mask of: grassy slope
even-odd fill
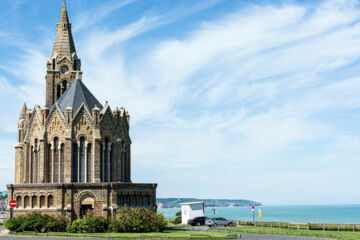
[[[100,234],[102,233],[96,234],[74,234],[56,233],[52,233],[48,234],[44,233],[36,234],[39,236],[59,236],[84,237],[88,237],[115,238],[127,238],[131,239],[146,238],[162,238],[159,236],[166,237],[176,239],[176,238],[181,239],[189,239],[190,235],[199,234],[210,235],[212,239],[225,239],[227,234],[221,233],[193,231],[182,230],[168,229],[161,233],[156,232],[148,233],[122,233]],[[27,235],[33,235],[33,233],[24,233]],[[18,234],[21,235],[21,233]],[[195,237],[198,238],[200,237]]]
[[[360,232],[340,231],[341,232],[335,231],[327,231],[309,230],[311,231],[305,230],[283,229],[264,227],[241,226],[237,227],[231,228],[226,228],[227,231],[230,231],[244,233],[269,234],[280,235],[291,235],[315,237],[324,238],[329,238],[345,240],[359,240],[360,238]],[[218,228],[223,230],[225,230],[222,228]]]

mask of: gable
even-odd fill
[[[75,136],[79,136],[79,135],[83,134],[89,137],[92,137],[94,132],[94,125],[92,119],[92,118],[86,108],[82,105],[76,115],[73,120],[73,132]]]

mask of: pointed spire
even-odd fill
[[[65,0],[63,0],[61,15],[59,24],[60,23],[69,23],[68,15],[67,12],[66,8],[66,4]]]
[[[24,103],[20,114],[20,118],[25,118],[26,117],[27,109],[26,103]]]
[[[60,19],[58,24],[57,25],[57,29],[55,41],[52,54],[55,55],[56,53],[58,57],[68,56],[71,57],[72,53],[76,52],[71,30],[71,25],[69,21],[66,5],[65,1],[63,1]]]

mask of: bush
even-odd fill
[[[74,220],[71,225],[66,228],[66,231],[70,233],[102,233],[107,232],[111,223],[111,220],[103,218],[104,217],[84,217],[86,218]]]
[[[5,226],[8,230],[15,232],[18,232],[23,231],[21,227],[21,226],[24,221],[25,217],[24,215],[19,215],[21,216],[11,218],[6,221]]]
[[[180,224],[182,221],[182,213],[183,212],[179,211],[176,213],[176,217],[173,223],[176,224]]]
[[[146,209],[130,208],[121,208],[119,212],[116,217],[115,224],[118,232],[162,232],[167,224],[163,215]]]
[[[66,222],[64,218],[57,218],[47,215],[42,215],[38,213],[30,213],[32,214],[23,215],[9,219],[6,223],[6,228],[12,231],[20,232],[21,231],[32,231],[39,232],[58,231],[60,232],[65,231],[66,226]]]
[[[49,232],[64,232],[66,230],[67,224],[66,219],[64,217],[56,218],[51,217],[50,220],[47,225],[47,228]]]

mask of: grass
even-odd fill
[[[265,227],[243,226],[238,226],[240,227],[226,228],[227,232],[228,231],[243,233],[263,234],[284,235],[306,236],[310,237],[327,238],[343,240],[360,240],[360,232],[342,231],[339,232],[337,231],[308,230],[282,229]],[[224,228],[214,228],[220,230],[224,230]]]
[[[15,235],[25,235],[48,236],[72,237],[92,237],[111,238],[134,239],[145,238],[143,239],[155,238],[159,239],[159,238],[182,239],[188,239],[193,235],[198,235],[191,238],[197,239],[201,238],[212,239],[218,239],[235,238],[233,237],[227,237],[228,234],[224,233],[213,232],[199,231],[192,231],[176,229],[167,229],[160,233],[159,232],[145,233],[96,233],[92,234],[86,233],[82,234],[66,233],[34,233],[32,232],[18,233]],[[198,236],[203,235],[205,236]]]

